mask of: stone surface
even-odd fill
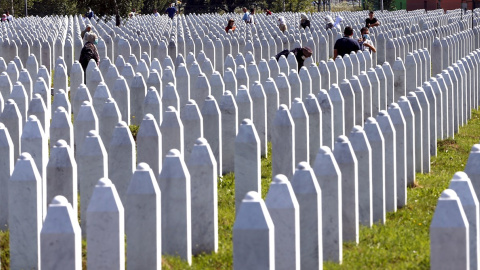
[[[181,118],[184,129],[184,157],[188,160],[196,140],[197,139],[203,137],[203,119],[198,106],[194,99],[190,99],[187,103],[184,108],[180,111],[181,113]]]
[[[136,141],[137,143],[137,162],[139,163],[143,162],[148,164],[152,171],[155,176],[159,174],[161,170],[161,163],[162,159],[160,155],[162,152],[162,137],[157,123],[154,117],[150,114],[146,114],[138,130]]]
[[[161,154],[162,160],[162,165],[166,155],[170,149],[178,149],[183,158],[184,144],[184,128],[177,111],[171,106],[167,108],[164,114],[163,120],[160,126],[160,130],[162,135],[162,150]]]
[[[217,163],[208,143],[203,137],[196,140],[189,159],[186,164],[191,177],[191,221],[194,226],[192,226],[192,254],[195,255],[203,253],[218,252],[218,221],[217,176],[218,174]]]
[[[414,129],[415,147],[415,162],[415,172],[423,172],[424,160],[423,162],[424,156],[424,137],[423,133],[424,133],[422,114],[422,108],[417,98],[417,95],[413,92],[409,92],[407,98],[412,110],[414,114]]]
[[[152,87],[148,87],[147,93],[143,102],[143,114],[142,112],[143,117],[147,114],[151,114],[155,119],[157,123],[161,123],[162,119],[162,103],[159,94],[156,89],[157,88]]]
[[[93,107],[91,103],[87,101],[84,101],[79,110],[78,114],[74,120],[74,138],[76,149],[82,149],[82,145],[85,137],[91,129],[92,130],[98,131],[98,119]]]
[[[283,104],[278,108],[273,124],[272,145],[272,175],[283,174],[288,178],[293,176],[295,165],[295,125],[287,106]]]
[[[372,150],[372,217],[374,223],[379,221],[383,225],[386,221],[385,180],[385,144],[382,132],[377,122],[374,118],[371,117],[366,120],[364,128],[366,134]]]
[[[77,209],[78,200],[77,181],[77,165],[73,155],[73,151],[64,140],[58,140],[55,144],[50,152],[50,156],[46,168],[46,191],[47,195],[46,200],[51,202],[55,196],[60,195],[64,196],[72,206],[73,209]],[[77,217],[77,211],[74,211],[73,216]]]
[[[99,179],[104,178],[108,176],[108,156],[100,137],[96,131],[92,130],[86,136],[82,145],[82,148],[78,149],[76,157],[78,175],[78,179],[80,195],[80,212],[82,228],[86,228],[86,218],[85,218],[88,205],[94,189]],[[85,235],[86,231],[81,232]]]
[[[106,268],[125,269],[125,239],[124,209],[119,196],[113,183],[107,177],[99,180],[94,190],[87,209],[87,214],[88,224],[86,229],[87,233],[87,265],[90,269],[101,268]]]
[[[161,193],[154,174],[147,163],[139,163],[132,177],[125,195],[125,232],[127,236],[127,252],[127,269],[161,269],[162,239],[163,235],[161,229],[162,224],[161,203]]]
[[[329,148],[333,149],[334,143],[334,115],[333,105],[330,99],[330,97],[326,90],[321,89],[317,97],[322,113],[322,144],[329,147]]]
[[[300,208],[293,189],[288,179],[283,175],[276,175],[273,179],[266,197],[265,202],[275,228],[275,261],[276,269],[300,269]]]
[[[260,141],[253,122],[249,119],[244,119],[240,125],[238,131],[238,133],[235,139],[235,154],[234,161],[235,183],[235,204],[237,210],[240,205],[242,200],[249,191],[261,192],[261,168]]]
[[[266,206],[260,195],[256,191],[251,191],[245,195],[239,210],[237,213],[233,229],[233,265],[235,269],[272,269],[275,265],[275,231],[273,222]]]
[[[25,269],[40,269],[40,232],[42,228],[44,205],[45,198],[42,195],[42,180],[34,161],[32,157],[29,153],[22,153],[16,163],[11,176],[8,182],[8,203],[9,217],[8,215],[9,231],[10,265],[12,268]]]
[[[408,186],[413,186],[415,178],[416,154],[415,153],[416,149],[415,144],[416,140],[415,129],[415,116],[408,100],[404,95],[398,100],[398,104],[405,122],[405,134],[406,160],[406,181]]]
[[[192,261],[191,204],[191,180],[189,172],[183,160],[182,156],[178,150],[172,149],[167,154],[162,165],[162,170],[158,178],[160,190],[162,190],[161,207],[162,207],[161,216],[163,221],[162,226],[162,253],[165,254],[180,256],[183,260],[186,260],[190,265]]]
[[[395,151],[396,155],[395,159],[396,179],[396,189],[397,207],[399,208],[405,206],[407,202],[407,189],[406,191],[407,184],[407,146],[406,131],[407,127],[400,106],[396,103],[391,103],[388,109],[388,112],[395,131]],[[409,158],[413,158],[413,154],[408,157]]]
[[[48,212],[46,217],[40,234],[41,252],[41,268],[46,269],[81,269],[82,261],[82,254],[81,229],[75,217],[74,210],[65,197],[61,196],[56,196],[49,205]]]
[[[322,193],[319,203],[321,207],[321,213],[319,210],[319,220],[321,215],[322,223],[314,226],[319,226],[323,233],[321,237],[323,244],[323,259],[327,261],[341,262],[343,257],[343,231],[342,226],[343,222],[342,215],[342,183],[341,179],[342,175],[339,167],[331,150],[327,146],[322,146],[318,150],[313,169],[320,188]],[[301,210],[301,220],[304,220],[302,207],[303,206],[299,199]],[[309,201],[313,210],[316,204]],[[315,188],[308,193],[314,193]],[[316,236],[313,240],[307,241],[317,241]],[[311,240],[311,236],[304,236]],[[314,265],[315,268],[319,266]],[[293,185],[295,190],[295,185]],[[316,214],[311,214],[311,216]]]
[[[384,141],[384,151],[385,173],[384,177],[385,185],[385,194],[386,212],[395,212],[397,209],[397,175],[396,146],[396,132],[392,122],[389,115],[386,110],[381,110],[377,116],[376,120],[381,131]]]
[[[448,189],[443,191],[438,201],[430,227],[430,263],[432,269],[468,269],[470,265],[469,258],[470,258],[469,239],[469,224],[460,200],[454,190]]]
[[[252,120],[254,124],[261,143],[261,155],[266,157],[267,153],[267,99],[262,85],[259,81],[255,81],[250,89],[250,95],[252,102]]]
[[[128,125],[122,121],[115,126],[110,143],[108,146],[108,156],[115,157],[108,159],[108,178],[112,180],[122,201],[125,205],[125,195],[133,173],[135,169],[136,160],[135,143]]]
[[[305,108],[308,114],[309,132],[309,145],[308,143],[309,151],[309,159],[311,165],[314,162],[318,148],[322,145],[322,111],[316,97],[312,94],[308,94],[305,100]]]
[[[365,132],[361,126],[354,126],[349,136],[350,143],[357,159],[358,165],[358,198],[359,220],[360,224],[371,227],[373,223],[372,214],[372,169],[372,149]]]
[[[303,161],[309,162],[309,156],[310,158],[309,149],[309,117],[304,105],[300,98],[295,98],[292,104],[290,112],[294,123],[295,137],[294,146],[295,144],[295,155],[294,164],[297,164]]]
[[[213,96],[208,96],[204,103],[204,105],[201,109],[202,119],[203,117],[204,136],[207,141],[216,161],[218,171],[217,175],[222,175],[222,130],[221,113],[217,103]]]
[[[332,124],[333,130],[333,136],[332,140],[337,137],[344,134],[345,128],[345,105],[341,90],[340,89],[337,84],[332,84],[332,85],[328,93],[330,99],[333,106],[333,120]]]
[[[231,92],[227,90],[224,93],[219,105],[221,113],[221,122],[222,130],[221,128],[222,146],[222,173],[234,172],[234,159],[235,143],[235,139],[237,135],[238,125],[238,120],[237,116],[238,110],[234,97]]]
[[[342,217],[343,241],[355,241],[358,245],[359,239],[359,232],[358,187],[358,161],[347,137],[342,135],[337,138],[333,153],[336,161],[341,172],[342,190]]]
[[[477,196],[469,178],[467,174],[463,172],[456,172],[453,178],[450,183],[449,188],[455,191],[459,199],[468,221],[469,227],[469,240],[470,262],[470,269],[474,269],[478,268],[478,264],[479,252],[478,248],[479,246],[479,241],[478,237],[479,233],[479,204]]]
[[[1,186],[0,193],[0,229],[5,230],[8,226],[8,204],[8,199],[9,195],[8,188],[8,182],[13,171],[14,165],[14,160],[13,156],[14,148],[13,143],[9,134],[8,130],[3,123],[0,123],[0,188]]]
[[[28,117],[28,120],[24,127],[21,138],[21,152],[28,152],[32,157],[42,180],[42,200],[46,203],[46,187],[45,183],[46,175],[46,168],[48,160],[48,140],[41,126],[40,121],[33,115]],[[45,216],[46,204],[44,204],[43,212]]]

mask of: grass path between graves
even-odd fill
[[[371,228],[362,226],[360,230],[360,243],[356,245],[352,243],[343,243],[343,264],[328,262],[324,263],[324,269],[429,269],[430,250],[429,227],[440,194],[448,185],[455,172],[463,170],[468,158],[471,147],[480,141],[480,111],[474,109],[470,122],[459,130],[454,139],[449,138],[438,142],[438,156],[431,159],[431,172],[427,174],[417,174],[415,187],[408,187],[408,201],[406,206],[394,213],[388,213],[386,225],[375,225]],[[232,269],[232,234],[234,219],[234,175],[230,174],[223,177],[223,181],[218,183],[219,209],[219,252],[215,254],[206,254],[194,257],[192,266],[189,266],[178,258],[167,256],[163,257],[163,269]],[[263,158],[262,163],[262,195],[265,199],[271,179],[271,158]]]
[[[343,248],[343,261],[341,265],[329,262],[324,263],[324,269],[429,269],[430,250],[429,245],[429,227],[439,195],[449,184],[450,180],[455,172],[463,170],[469,155],[470,149],[480,138],[480,111],[474,110],[471,119],[468,124],[461,128],[455,138],[438,141],[438,156],[431,159],[431,174],[417,174],[415,187],[408,187],[408,202],[406,206],[395,213],[387,213],[387,222],[385,226],[375,225],[371,228],[361,227],[360,232],[360,244],[344,243]],[[177,257],[163,256],[162,269],[233,269],[233,255],[232,234],[235,215],[234,198],[234,175],[231,173],[222,177],[218,182],[219,240],[219,248],[217,254],[204,254],[194,257],[191,266]],[[262,195],[265,199],[271,180],[271,158],[263,158],[261,166],[262,172]],[[1,269],[9,269],[8,232],[0,231],[0,249]],[[269,154],[271,149],[269,144]],[[84,250],[84,260],[86,259]]]

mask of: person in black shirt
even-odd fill
[[[352,27],[348,26],[346,26],[344,32],[344,37],[340,39],[337,40],[334,46],[334,59],[336,59],[338,55],[339,56],[343,57],[345,54],[349,54],[353,51],[358,52],[356,51],[361,50],[361,48],[357,40],[353,39],[353,31]]]
[[[310,47],[304,47],[302,48],[296,48],[290,51],[287,49],[282,51],[275,56],[276,60],[279,61],[279,60],[282,55],[286,57],[288,57],[289,53],[291,52],[294,54],[298,64],[298,72],[304,65],[304,61],[308,58],[312,56],[313,52]]]
[[[300,27],[304,29],[307,27],[310,27],[310,20],[309,20],[307,15],[304,13],[302,13],[301,16]]]
[[[372,27],[375,27],[380,25],[380,23],[374,16],[374,12],[372,11],[370,11],[369,16],[370,17],[365,20],[366,24],[365,28],[366,27],[368,28]]]

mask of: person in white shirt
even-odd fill
[[[361,46],[363,51],[369,51],[374,53],[376,52],[376,48],[374,46],[372,41],[369,36],[369,28],[365,27],[364,26],[361,30],[361,37],[359,40],[359,42]]]
[[[9,22],[13,21],[13,17],[9,12],[7,9],[6,13],[7,19]]]
[[[248,16],[246,21],[245,21],[246,23],[255,24],[254,13],[255,15],[255,10],[256,9],[252,8],[251,7],[250,12]]]
[[[158,9],[154,9],[153,15],[156,17],[160,16],[159,15],[158,11],[156,10]]]

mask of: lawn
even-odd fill
[[[361,227],[360,232],[360,243],[356,245],[352,243],[344,243],[343,263],[341,265],[329,262],[324,263],[324,269],[429,269],[429,227],[439,195],[449,185],[449,181],[455,172],[463,170],[467,160],[471,146],[479,142],[480,134],[480,112],[475,109],[472,113],[472,118],[467,125],[461,128],[455,138],[438,141],[438,156],[431,159],[431,174],[417,174],[415,187],[408,187],[408,202],[406,206],[394,213],[387,213],[387,222],[385,226],[376,225],[371,228]],[[219,249],[217,254],[204,254],[194,257],[192,267],[177,257],[163,256],[162,269],[232,269],[232,232],[235,214],[234,209],[234,175],[232,173],[222,177],[218,183],[219,237]],[[271,179],[271,158],[262,158],[262,195],[265,199]],[[8,232],[0,232],[0,254],[2,262],[1,269],[9,269]]]

